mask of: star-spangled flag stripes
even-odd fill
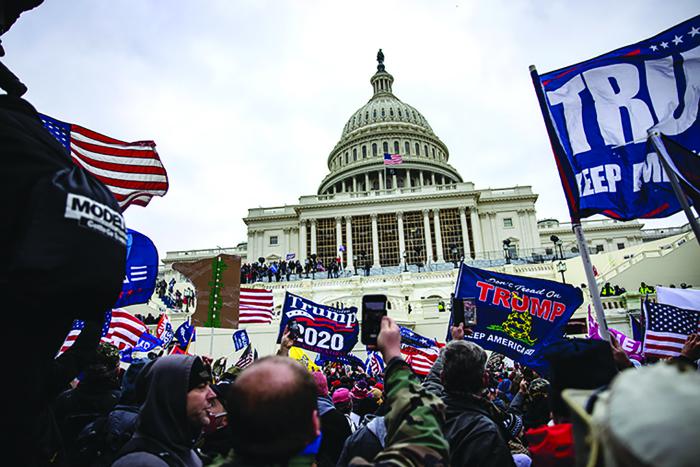
[[[106,313],[105,325],[107,329],[105,334],[103,329],[103,336],[102,340],[111,343],[120,349],[128,347],[134,347],[143,333],[148,332],[147,326],[137,318],[124,310],[116,309]]]
[[[81,320],[74,320],[70,330],[59,350],[56,356],[58,357],[70,348],[75,342],[85,326],[85,322]]]
[[[660,304],[645,300],[644,305],[646,328],[644,340],[644,352],[646,356],[667,357],[673,357],[679,355],[689,334],[700,331],[700,311],[686,310],[669,305]]]
[[[101,335],[101,341],[113,344],[121,350],[135,346],[142,335],[148,331],[147,326],[138,319],[127,312],[123,310],[113,310],[105,313],[105,318],[103,324]],[[82,320],[74,320],[70,330],[59,350],[56,356],[60,356],[72,346],[82,331],[85,327],[85,322]]]
[[[245,350],[239,359],[233,366],[243,369],[249,366],[253,363],[254,359],[254,355],[251,344],[248,344]]]
[[[385,365],[383,360],[381,356],[378,352],[374,351],[369,351],[367,359],[365,365],[365,371],[369,376],[378,377],[384,372]]]
[[[385,153],[384,156],[384,165],[397,165],[403,163],[403,159],[401,155],[399,154],[393,154]]]
[[[402,345],[401,351],[406,361],[417,375],[423,376],[427,376],[438,357],[440,352],[439,347],[419,348],[410,346]]]
[[[239,311],[239,324],[245,324],[264,323],[266,324],[271,322],[273,318],[273,295],[271,290],[262,289],[240,288]]]
[[[156,143],[152,141],[125,142],[98,133],[75,124],[67,123],[39,114],[44,126],[67,150],[75,163],[83,168],[107,186],[114,196],[123,211],[132,204],[146,206],[153,196],[162,196],[166,194],[169,185],[166,171],[155,149]]]

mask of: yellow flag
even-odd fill
[[[289,352],[289,357],[299,362],[311,372],[316,371],[320,371],[320,367],[317,366],[308,356],[303,349],[296,347],[292,347]]]

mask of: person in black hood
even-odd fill
[[[204,426],[209,423],[212,403],[216,395],[209,385],[212,377],[200,358],[187,355],[170,355],[156,360],[143,370],[148,386],[148,392],[140,413],[138,427],[133,437],[123,448],[113,466],[117,467],[140,466],[150,466],[156,467],[172,466],[199,467],[203,464],[193,448]]]

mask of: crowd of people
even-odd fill
[[[241,283],[270,282],[274,282],[300,280],[306,278],[338,278],[342,276],[344,272],[343,265],[341,258],[333,258],[326,266],[321,258],[313,258],[309,257],[302,261],[293,259],[268,262],[263,258],[259,258],[257,262],[247,263],[243,263],[241,267]]]
[[[294,341],[286,330],[276,356],[264,357],[242,366],[225,367],[225,361],[189,355],[150,355],[132,362],[126,371],[120,370],[118,350],[110,344],[101,342],[75,380],[56,397],[51,407],[56,430],[49,439],[52,465],[177,466],[313,465],[324,466],[381,465],[575,466],[579,456],[591,455],[584,441],[579,446],[576,412],[567,396],[567,389],[595,390],[589,404],[611,391],[614,396],[617,381],[650,371],[663,371],[677,380],[676,389],[662,396],[675,398],[674,403],[693,416],[698,414],[700,334],[690,335],[679,357],[640,369],[635,368],[616,342],[572,339],[548,352],[549,371],[546,378],[494,352],[489,357],[484,349],[464,337],[471,332],[462,325],[451,328],[451,341],[444,347],[426,378],[417,377],[402,357],[400,329],[393,318],[383,318],[377,346],[387,366],[369,375],[363,367],[329,361],[313,373],[288,356]],[[59,364],[81,348],[79,336],[77,343],[56,360]],[[658,430],[642,417],[638,418],[639,429]],[[676,444],[671,436],[658,432],[671,451]],[[626,454],[649,460],[649,452]],[[678,419],[677,428],[697,433],[699,429],[684,427]],[[649,403],[654,404],[655,389],[650,387]],[[654,370],[653,366],[672,368]]]
[[[186,287],[183,292],[176,288],[175,290],[176,280],[172,277],[168,283],[164,278],[162,278],[156,282],[155,292],[161,301],[171,310],[178,311],[188,312],[190,307],[194,307],[195,299],[195,291],[190,287]]]
[[[626,293],[628,291],[625,288],[618,285],[611,285],[608,281],[602,286],[600,291],[600,295],[604,297],[615,296],[620,296]],[[656,292],[655,287],[647,284],[645,282],[641,282],[638,289],[638,293],[643,295],[652,294]],[[680,289],[685,289],[692,288],[692,285],[687,284],[684,282],[680,284]],[[669,288],[676,288],[676,284],[669,284]],[[582,288],[585,288],[585,284],[582,284]]]

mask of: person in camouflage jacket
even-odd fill
[[[349,465],[354,466],[393,466],[397,467],[442,466],[448,465],[449,455],[448,444],[442,433],[442,428],[444,421],[444,406],[440,399],[423,388],[407,363],[401,358],[400,347],[400,334],[398,326],[394,320],[384,316],[378,341],[378,346],[387,362],[385,377],[386,402],[391,408],[385,418],[387,430],[386,448],[373,459],[353,458]],[[220,459],[212,465],[224,466],[271,465],[307,466],[314,465],[314,455],[307,449],[305,453],[286,460],[264,464],[258,459],[245,458],[232,451],[225,459]],[[279,423],[288,424],[290,433],[297,430],[293,420],[286,419],[281,413]],[[256,362],[241,374],[241,378],[260,363]],[[296,365],[290,359],[286,365]],[[276,362],[281,363],[281,357],[276,357]],[[240,427],[243,432],[247,427]],[[239,384],[240,378],[234,385]],[[238,445],[234,439],[234,446]]]

